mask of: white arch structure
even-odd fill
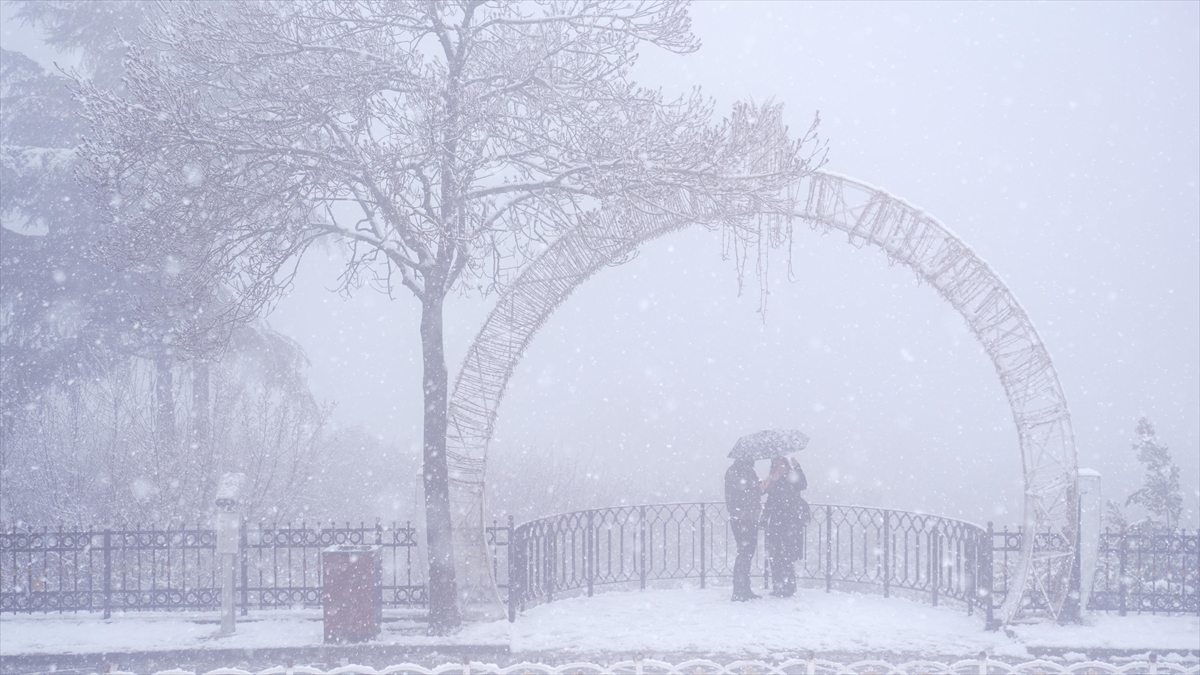
[[[841,230],[857,248],[872,244],[884,250],[891,261],[908,265],[920,280],[929,284],[962,315],[994,364],[1012,410],[1024,467],[1024,531],[1060,533],[1067,547],[1050,552],[1034,551],[1034,537],[1025,537],[1011,586],[998,618],[1008,623],[1019,616],[1057,620],[1067,596],[1078,523],[1077,459],[1067,403],[1048,352],[1023,308],[997,275],[973,250],[932,216],[876,187],[828,172],[815,172],[793,187],[795,213],[788,214],[824,231]],[[450,423],[448,441],[458,578],[465,604],[494,603],[498,599],[484,538],[484,475],[486,454],[507,382],[536,332],[572,291],[600,269],[624,260],[644,242],[713,218],[694,198],[678,198],[670,209],[651,210],[642,205],[604,214],[569,231],[530,264],[502,294],[469,350],[456,380],[449,408]]]

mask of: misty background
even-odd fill
[[[1141,483],[1142,471],[1131,448],[1138,416],[1149,416],[1182,470],[1185,523],[1200,523],[1200,6],[1194,3],[1066,4],[702,3],[692,5],[693,29],[705,46],[689,56],[645,50],[634,77],[676,95],[699,85],[724,115],[738,99],[782,101],[793,132],[805,129],[817,109],[830,150],[828,169],[874,184],[934,214],[987,260],[1021,302],[1049,348],[1071,408],[1080,465],[1102,473],[1104,497],[1121,501]],[[790,264],[775,256],[765,316],[753,278],[740,293],[732,261],[721,260],[720,234],[697,228],[651,243],[630,263],[605,270],[582,286],[544,326],[510,380],[489,454],[489,512],[524,519],[555,510],[643,501],[720,500],[725,455],[739,436],[763,428],[800,428],[813,438],[800,460],[809,478],[808,500],[919,510],[1001,526],[1021,520],[1021,461],[1012,417],[992,365],[952,307],[877,250],[857,250],[840,235],[798,232]],[[266,320],[273,329],[295,340],[309,358],[308,384],[315,399],[333,405],[321,458],[309,467],[341,501],[323,506],[320,517],[419,519],[418,472],[421,434],[420,356],[414,299],[362,289],[349,299],[329,292],[342,268],[342,251],[331,245],[304,258],[294,290]],[[451,378],[494,299],[465,296],[447,301],[446,344]],[[53,53],[4,4],[4,47],[70,68],[73,55]]]

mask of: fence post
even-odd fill
[[[990,520],[987,524],[986,539],[981,548],[980,553],[982,557],[980,568],[983,575],[983,592],[981,602],[985,602],[986,613],[985,628],[989,630],[994,630],[998,628],[994,619],[994,608],[995,604],[994,597],[994,533],[993,524]]]
[[[826,505],[826,574],[826,592],[831,592],[832,574],[832,538],[833,534],[832,521],[832,505]]]
[[[935,608],[938,604],[938,589],[941,573],[941,564],[939,548],[939,531],[936,524],[931,531],[929,542],[929,563],[931,567],[930,579],[932,587],[932,603]]]
[[[544,539],[545,543],[543,553],[545,558],[544,565],[546,584],[547,602],[552,602],[557,568],[557,525],[547,528],[549,536]]]
[[[978,595],[978,563],[979,557],[978,550],[979,546],[978,535],[973,539],[969,534],[976,533],[975,528],[968,530],[959,530],[966,553],[966,563],[964,569],[967,576],[964,592],[968,605],[968,616],[973,616],[975,605]]]
[[[484,545],[488,547],[488,558],[491,562],[493,583],[496,584],[498,594],[500,576],[499,571],[498,551],[500,544],[498,520],[493,519],[491,528],[484,527]]]
[[[248,609],[248,553],[247,520],[242,518],[239,526],[240,530],[239,534],[240,542],[239,549],[241,585],[241,615],[246,617]]]
[[[639,562],[640,588],[644,590],[646,586],[646,533],[645,506],[639,507],[639,530],[638,528],[639,543],[638,547],[639,553]]]
[[[700,576],[700,583],[701,589],[705,589],[706,579],[706,553],[705,540],[706,516],[705,503],[701,502],[700,505],[700,568],[699,572]]]
[[[219,481],[215,502],[218,511],[215,518],[215,545],[221,583],[220,604],[221,623],[220,634],[225,635],[234,633],[236,629],[237,582],[239,559],[242,564],[243,579],[246,571],[243,554],[245,539],[245,523],[238,510],[238,506],[246,476],[238,473],[225,473]],[[243,609],[245,604],[245,596],[243,596]]]
[[[516,544],[514,537],[514,518],[509,514],[507,524],[508,528],[507,547],[508,585],[507,593],[508,619],[510,623],[515,622],[516,608],[516,603],[521,585],[516,567],[516,556],[514,551]]]
[[[1127,553],[1127,532],[1125,526],[1121,526],[1120,536],[1119,561],[1119,616],[1127,616],[1127,582],[1126,575]]]
[[[593,519],[594,511],[588,511],[587,526],[584,555],[587,568],[587,593],[588,597],[593,597],[594,573],[594,563],[593,556],[595,552],[594,539],[595,532]]]
[[[1065,620],[1077,623],[1081,621],[1085,609],[1082,605],[1084,595],[1082,591],[1082,571],[1081,567],[1082,559],[1082,534],[1083,524],[1082,520],[1083,500],[1081,495],[1078,500],[1079,514],[1076,524],[1076,538],[1074,544],[1074,554],[1072,558],[1067,594],[1060,615],[1060,621]]]
[[[890,593],[890,527],[890,510],[883,510],[883,591],[884,597],[889,597]]]
[[[111,558],[112,541],[110,529],[106,529],[104,533],[103,544],[103,565],[104,569],[103,592],[103,617],[108,620],[111,616],[111,581],[112,577]]]

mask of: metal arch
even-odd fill
[[[1023,308],[991,268],[970,247],[930,215],[876,187],[829,172],[815,172],[798,185],[797,213],[792,214],[825,231],[841,230],[857,248],[870,244],[882,248],[892,261],[908,265],[921,281],[928,283],[961,314],[993,362],[1009,402],[1018,433],[1024,469],[1024,531],[1060,533],[1068,548],[1047,552],[1034,551],[1035,537],[1026,536],[1010,588],[998,617],[1008,623],[1019,616],[1057,620],[1068,594],[1078,519],[1077,461],[1068,407],[1049,354]],[[655,210],[630,206],[588,219],[554,243],[503,293],[469,349],[456,381],[449,407],[448,451],[460,587],[464,604],[478,606],[499,601],[483,535],[484,474],[487,449],[507,382],[535,333],[576,287],[603,267],[621,261],[647,241],[698,223],[715,223],[720,217],[713,205],[682,194],[666,209]]]

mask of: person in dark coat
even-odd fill
[[[763,516],[767,552],[770,568],[772,584],[771,595],[779,597],[789,597],[796,592],[796,580],[794,564],[802,555],[804,530],[803,512],[806,505],[800,494],[807,486],[806,478],[795,459],[790,462],[781,456],[772,460],[772,468],[768,479],[767,498]]]
[[[758,539],[758,527],[761,511],[761,499],[766,483],[760,482],[753,465],[753,460],[739,457],[725,473],[725,497],[730,526],[737,546],[737,555],[733,572],[733,601],[747,601],[760,597],[752,592],[749,574]]]

